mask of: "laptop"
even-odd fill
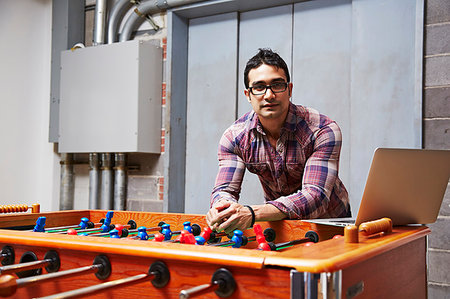
[[[344,226],[353,224],[357,225],[369,221],[387,217],[393,221],[393,225],[422,224],[434,223],[437,218],[450,177],[450,150],[401,149],[387,148],[379,148],[375,150],[358,213],[356,218],[312,219],[303,221],[340,226]]]

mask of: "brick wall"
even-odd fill
[[[424,72],[423,127],[423,146],[427,149],[450,149],[450,0],[426,0],[425,17]],[[450,233],[450,187],[448,186],[437,222],[429,226],[432,232],[429,238],[428,247],[428,274],[429,288],[428,292],[429,298],[450,298]]]

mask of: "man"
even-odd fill
[[[272,221],[284,219],[301,219],[343,217],[351,216],[347,191],[338,176],[338,168],[341,145],[341,133],[337,124],[327,117],[310,108],[295,105],[290,102],[293,86],[286,63],[280,56],[269,49],[259,49],[258,53],[248,61],[244,73],[245,95],[254,109],[240,118],[224,132],[219,144],[219,170],[211,197],[211,207],[206,216],[207,223],[212,229],[230,234],[236,229],[243,230],[254,225],[254,221]],[[243,206],[238,203],[241,186],[245,168],[258,175],[264,191],[265,205]]]

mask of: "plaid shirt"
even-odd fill
[[[222,198],[238,202],[243,177],[246,168],[251,172],[258,175],[263,188],[266,203],[274,205],[291,219],[304,219],[342,217],[350,216],[350,209],[347,191],[338,176],[338,168],[341,145],[341,130],[335,122],[313,109],[290,103],[288,114],[275,149],[271,146],[258,118],[253,110],[240,118],[224,132],[219,144],[218,154],[219,162],[219,170],[211,197],[211,206],[218,200]]]

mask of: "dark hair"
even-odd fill
[[[249,60],[246,65],[244,72],[244,83],[247,90],[249,87],[249,80],[248,75],[251,69],[258,68],[260,65],[265,64],[279,68],[283,69],[286,76],[287,82],[290,82],[290,77],[289,73],[288,68],[285,62],[279,55],[268,48],[260,48],[258,53]]]

